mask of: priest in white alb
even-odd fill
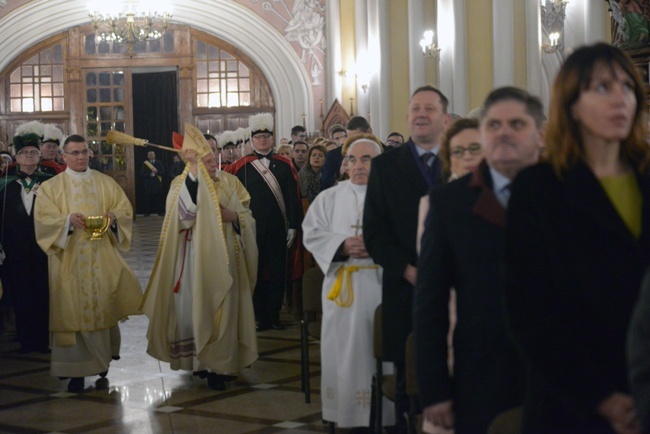
[[[150,320],[147,332],[148,345],[147,352],[157,359],[169,363],[173,370],[190,370],[202,378],[207,378],[208,387],[217,390],[225,390],[227,381],[234,380],[240,371],[254,362],[258,356],[252,293],[257,277],[258,250],[255,240],[255,222],[249,208],[250,196],[236,176],[217,170],[217,161],[202,133],[196,127],[186,123],[182,147],[184,158],[188,163],[183,173],[174,179],[170,188],[157,258],[146,290],[143,310]]]
[[[375,367],[373,355],[373,321],[375,308],[381,303],[382,269],[374,263],[366,251],[362,236],[363,207],[372,158],[382,153],[379,141],[375,136],[363,134],[349,139],[343,149],[347,154],[349,180],[321,192],[310,206],[303,222],[304,245],[313,255],[325,276],[322,290],[323,318],[321,337],[321,395],[323,419],[335,423],[340,427],[366,427],[370,426],[371,385]],[[383,408],[383,425],[394,425],[394,407],[385,398]],[[390,372],[390,365],[386,364],[385,372]]]

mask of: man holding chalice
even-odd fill
[[[132,235],[133,209],[121,187],[110,177],[89,168],[89,150],[85,139],[79,135],[70,135],[63,144],[63,158],[68,167],[65,171],[41,185],[35,208],[35,231],[38,244],[48,256],[50,295],[50,331],[52,335],[51,375],[64,379],[69,378],[68,391],[81,393],[85,388],[84,377],[98,375],[97,387],[107,387],[106,377],[111,359],[118,359],[120,344],[118,322],[127,316],[138,313],[142,296],[140,284],[117,250],[129,250]]]

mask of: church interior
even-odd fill
[[[616,43],[621,10],[617,0],[213,0],[95,2],[83,0],[0,0],[0,142],[3,150],[21,124],[35,120],[56,125],[65,134],[83,134],[105,170],[124,190],[139,215],[142,185],[137,175],[149,149],[110,143],[105,139],[112,129],[165,146],[172,146],[172,131],[179,131],[185,121],[212,135],[246,126],[249,115],[270,111],[275,117],[275,141],[288,136],[293,125],[304,125],[310,139],[323,135],[329,126],[355,115],[367,117],[375,134],[383,140],[394,130],[408,136],[406,113],[411,92],[420,86],[431,83],[449,97],[449,111],[463,117],[479,106],[493,88],[511,84],[526,89],[548,105],[551,84],[564,59],[576,47],[601,41]],[[48,354],[18,354],[9,334],[0,335],[0,433],[168,433],[196,432],[243,433],[298,433],[329,432],[320,415],[318,341],[310,342],[311,402],[306,404],[301,384],[299,315],[285,308],[286,330],[258,333],[260,359],[224,391],[213,391],[193,375],[176,371],[146,355],[146,317],[137,315],[122,323],[122,358],[111,366],[108,389],[96,390],[91,385],[85,394],[67,393],[64,382],[50,376]],[[145,288],[155,257],[163,217],[137,218],[132,249],[124,257]],[[138,29],[124,29],[126,12],[137,9],[155,13],[156,31],[138,40]],[[648,51],[634,46],[630,53],[648,80]],[[119,13],[117,38],[110,39],[111,14]],[[166,167],[171,161],[171,153],[158,152]]]

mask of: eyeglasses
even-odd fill
[[[266,140],[270,139],[272,136],[271,134],[267,134],[261,133],[253,136],[253,138],[257,139]]]
[[[451,151],[451,156],[454,158],[462,158],[467,150],[471,156],[476,156],[480,154],[482,149],[481,144],[477,143],[472,143],[466,147],[458,146],[454,147]]]
[[[391,146],[397,147],[398,146],[402,146],[403,143],[398,141],[392,140],[387,140],[386,145]]]
[[[81,151],[64,152],[76,158],[77,157],[81,155],[85,156],[89,155],[89,149],[85,149]]]
[[[33,156],[37,156],[40,155],[40,151],[36,150],[22,150],[17,153],[17,155]]]

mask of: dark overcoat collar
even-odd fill
[[[487,163],[483,160],[472,173],[471,178],[468,184],[469,188],[477,190],[478,196],[476,201],[471,211],[476,215],[492,224],[505,228],[506,224],[506,213],[504,208],[497,199],[493,191],[493,183]]]

